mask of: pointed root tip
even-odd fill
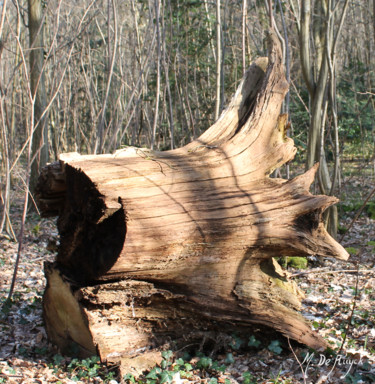
[[[315,176],[319,167],[319,163],[316,163],[316,164],[303,174],[296,177],[290,180],[290,184],[291,183],[295,184],[303,188],[304,190],[309,191],[311,184],[314,182]]]
[[[318,256],[322,256],[324,257],[328,256],[336,258],[336,259],[346,261],[350,256],[344,247],[329,234],[325,228],[323,223],[319,224],[318,234],[319,232],[318,240],[321,245],[322,253]]]

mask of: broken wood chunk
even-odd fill
[[[270,174],[277,168],[293,159],[296,151],[292,139],[285,136],[287,117],[279,112],[288,87],[284,75],[279,44],[271,37],[268,59],[258,59],[245,74],[231,102],[216,123],[199,138],[183,148],[162,152],[134,148],[118,151],[112,155],[61,155],[59,162],[50,165],[42,172],[36,196],[42,214],[46,216],[57,215],[60,238],[59,251],[54,265],[46,264],[47,287],[44,298],[44,310],[49,337],[65,351],[78,347],[80,354],[98,352],[103,361],[134,361],[135,356],[155,351],[165,342],[211,329],[244,327],[257,324],[273,328],[286,336],[315,349],[325,349],[326,343],[299,314],[301,293],[273,258],[283,256],[327,256],[345,260],[349,254],[325,230],[322,220],[323,211],[338,200],[330,196],[315,196],[308,192],[318,166],[291,180],[269,178]]]

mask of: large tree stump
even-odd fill
[[[44,298],[45,318],[49,337],[65,351],[76,348],[81,354],[91,354],[98,350],[103,360],[112,361],[131,359],[141,351],[150,351],[170,338],[202,332],[256,324],[268,326],[295,340],[317,349],[325,348],[325,342],[299,314],[300,300],[298,289],[273,258],[279,256],[299,256],[318,255],[346,259],[349,255],[326,231],[322,222],[322,212],[338,200],[333,197],[312,195],[308,192],[318,166],[291,180],[275,179],[268,176],[278,167],[293,159],[296,151],[292,140],[285,135],[286,115],[280,115],[281,104],[289,87],[284,76],[279,45],[270,34],[269,58],[258,59],[247,71],[230,104],[216,123],[199,138],[185,147],[171,151],[159,152],[130,147],[111,155],[90,155],[66,154],[60,156],[60,161],[45,168],[40,177],[37,198],[43,216],[59,215],[60,247],[55,264],[46,266],[47,286]]]

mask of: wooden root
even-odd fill
[[[111,155],[88,155],[70,154],[60,155],[60,162],[49,165],[41,174],[37,197],[39,207],[45,216],[59,215],[60,246],[55,265],[46,267],[47,285],[44,301],[45,315],[48,333],[52,340],[65,350],[75,343],[82,352],[92,353],[97,349],[103,360],[110,361],[115,355],[120,359],[131,359],[140,350],[151,351],[167,339],[207,329],[248,326],[252,324],[263,324],[315,349],[324,349],[326,343],[299,314],[300,304],[299,290],[275,261],[274,257],[319,255],[346,259],[349,255],[326,231],[322,222],[322,214],[327,207],[337,202],[335,197],[314,196],[308,192],[318,166],[291,180],[269,178],[271,171],[294,158],[295,148],[285,131],[287,116],[278,114],[288,86],[284,78],[279,46],[271,35],[269,59],[259,59],[248,70],[230,104],[216,123],[197,140],[178,150],[159,152],[136,148],[128,148]]]

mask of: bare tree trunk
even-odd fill
[[[337,121],[337,112],[334,105],[335,95],[331,92],[335,92],[334,86],[335,68],[335,52],[339,36],[342,29],[348,5],[348,0],[343,6],[338,27],[335,32],[334,16],[337,9],[332,0],[320,0],[314,3],[315,9],[315,17],[311,18],[311,0],[306,0],[301,3],[299,31],[300,49],[302,71],[309,94],[310,99],[311,111],[306,164],[306,169],[310,169],[317,160],[321,163],[318,180],[322,193],[332,194],[335,186],[339,161]],[[334,172],[334,178],[331,180],[324,150],[325,139],[324,134],[324,126],[326,122],[326,105],[329,92],[335,127],[336,158]],[[326,212],[326,222],[331,236],[336,236],[337,230],[337,209],[333,207]],[[312,40],[314,44],[314,60],[312,60]]]
[[[38,176],[42,168],[48,162],[48,119],[45,113],[47,102],[45,84],[44,57],[44,25],[43,4],[42,0],[28,0],[29,32],[30,56],[30,73],[29,71],[31,93],[34,100],[34,126],[32,152],[32,160],[30,182],[30,190],[34,191],[37,182]]]
[[[5,109],[4,96],[1,92],[0,105],[0,114],[1,118],[0,122],[1,126],[0,144],[1,154],[3,158],[2,165],[4,168],[0,168],[4,176],[5,181],[0,184],[0,208],[2,205],[2,213],[0,221],[0,233],[3,233],[4,229],[11,236],[15,239],[11,226],[9,215],[10,203],[10,189],[11,185],[10,170],[10,148],[11,148],[7,132],[8,127],[7,126]],[[0,20],[0,61],[2,55],[3,47],[2,36],[7,5],[7,0],[3,2]],[[13,87],[12,92],[12,101],[13,101],[15,92]],[[14,103],[12,103],[12,111],[14,111]],[[10,124],[13,124],[14,120],[12,118]],[[10,130],[12,133],[11,127]]]
[[[0,207],[2,207],[2,215],[0,221],[0,233],[3,233],[4,229],[9,236],[16,241],[16,237],[13,230],[10,220],[10,191],[11,187],[10,166],[9,141],[7,135],[7,128],[6,119],[4,111],[4,102],[2,98],[0,100],[0,115],[1,117],[0,122],[1,126],[0,145],[1,153],[4,158],[3,161],[4,168],[1,170],[4,176],[5,181],[4,179],[3,183],[0,183]]]
[[[247,11],[247,0],[243,0],[242,19],[242,64],[243,74],[245,73],[246,69],[246,31]]]
[[[3,48],[2,36],[4,24],[6,12],[7,6],[7,0],[4,0],[2,6],[0,21],[0,58],[1,56],[1,52]]]
[[[215,113],[214,117],[215,121],[219,118],[220,111],[221,89],[221,72],[222,68],[221,64],[222,62],[221,57],[222,59],[221,38],[221,4],[220,0],[216,0],[216,39],[217,43],[216,52],[216,92],[215,109]]]
[[[117,9],[115,0],[108,0],[108,53],[107,76],[106,89],[100,114],[97,131],[97,138],[94,152],[97,153],[97,152],[102,153],[104,148],[104,143],[105,137],[104,130],[109,94],[111,87],[114,70],[115,61],[117,49],[117,43],[118,39],[117,30]],[[114,22],[114,33],[113,52],[111,53],[110,25],[110,24],[110,3],[112,6]]]
[[[314,85],[310,55],[310,51],[311,47],[310,42],[310,32],[311,10],[311,0],[306,0],[302,2],[300,13],[300,31],[299,35],[300,51],[300,56],[302,72],[307,88],[311,97],[314,91]]]
[[[163,32],[162,36],[163,48],[163,54],[162,54],[164,73],[165,73],[166,89],[168,97],[168,104],[170,127],[170,145],[171,149],[175,149],[174,127],[173,104],[169,78],[169,65],[167,62],[166,55],[167,47],[166,49],[165,26],[164,15],[163,13],[162,24],[162,28]],[[163,2],[163,10],[165,10],[165,5]]]
[[[268,0],[268,4],[269,20],[269,25],[271,30],[274,29],[275,25],[274,24],[273,9],[272,4],[272,0]]]
[[[156,136],[156,132],[158,120],[159,110],[160,93],[161,73],[160,69],[161,53],[161,47],[160,24],[160,0],[154,0],[155,14],[156,24],[157,46],[157,67],[156,90],[156,100],[154,114],[154,118],[152,131],[151,144],[151,149],[154,149],[155,145]]]

